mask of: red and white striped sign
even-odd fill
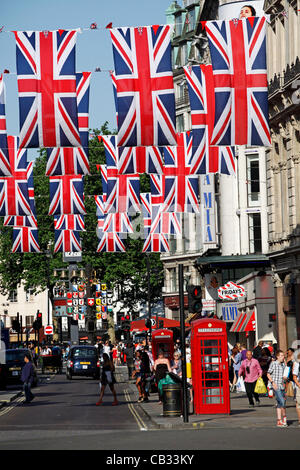
[[[45,327],[44,331],[45,335],[52,335],[53,333],[53,326],[51,325],[49,325]]]
[[[244,297],[246,294],[245,288],[236,284],[231,281],[226,284],[218,289],[218,297],[221,299],[226,299],[233,300],[237,298]]]

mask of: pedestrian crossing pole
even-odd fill
[[[180,313],[180,322],[181,344],[181,348],[182,370],[183,394],[183,420],[186,424],[189,420],[188,416],[189,408],[189,403],[187,397],[187,380],[186,361],[186,357],[185,334],[185,324],[184,301],[184,283],[183,268],[183,264],[179,264],[179,291]]]

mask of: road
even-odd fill
[[[71,381],[66,380],[65,375],[54,375],[34,390],[36,398],[31,405],[23,405],[23,397],[18,399],[10,406],[0,410],[0,450],[34,449],[45,450],[117,450],[163,450],[202,450],[229,449],[233,450],[246,449],[300,449],[299,430],[294,428],[288,429],[267,428],[251,429],[247,425],[242,429],[227,429],[223,427],[211,429],[164,430],[156,429],[143,413],[130,392],[127,383],[118,383],[116,387],[119,403],[117,407],[111,406],[113,398],[107,389],[103,406],[99,407],[94,406],[98,398],[99,386],[97,381],[87,378],[75,378]]]

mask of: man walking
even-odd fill
[[[34,396],[31,391],[31,388],[34,377],[34,367],[32,361],[31,354],[27,351],[24,356],[25,365],[24,366],[22,370],[21,377],[21,379],[24,385],[23,386],[26,399],[25,398],[25,403],[30,403],[34,398]]]
[[[284,359],[284,355],[283,351],[279,350],[276,353],[276,360],[271,363],[268,370],[267,376],[272,385],[274,392],[277,404],[277,427],[287,427],[286,412],[286,402],[285,391],[284,372],[285,366]]]
[[[298,425],[300,428],[300,370],[299,363],[300,362],[295,361],[294,363],[293,370],[293,379],[296,386],[296,407],[298,418]],[[300,354],[298,354],[297,359],[299,361],[300,359]]]
[[[244,378],[245,387],[247,395],[249,402],[249,407],[254,407],[254,403],[253,396],[255,400],[258,407],[260,404],[259,395],[254,392],[256,384],[258,378],[262,376],[262,370],[258,361],[252,356],[252,352],[248,350],[246,353],[246,359],[242,361],[242,363],[238,373],[239,376],[243,376]]]

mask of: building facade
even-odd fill
[[[184,265],[186,317],[189,317],[187,285],[202,285],[203,297],[203,313],[208,314],[216,314],[228,323],[228,333],[239,312],[238,306],[234,305],[229,316],[225,315],[226,303],[210,295],[207,279],[216,278],[220,287],[229,281],[237,282],[255,272],[266,272],[270,265],[267,255],[268,249],[268,224],[266,158],[264,148],[236,147],[237,167],[236,175],[200,175],[200,195],[201,215],[184,214],[183,237],[172,240],[170,253],[161,255],[165,272],[165,283],[163,295],[166,317],[179,319],[178,270],[179,263]],[[187,92],[181,91],[186,87],[182,67],[187,64],[210,63],[209,49],[205,35],[195,24],[194,38],[200,52],[197,59],[191,48],[187,46],[188,55],[180,55],[178,48],[188,39],[183,29],[182,37],[178,37],[178,28],[173,40],[174,54],[174,81],[177,101],[176,102],[177,115],[184,115],[177,122],[180,131],[187,131],[191,129],[190,110]],[[195,2],[203,6],[203,10],[198,12],[198,17],[201,21],[215,19],[218,12],[216,5],[211,11],[205,10],[205,2]],[[258,321],[259,329],[255,334],[255,341],[261,335],[267,338],[269,332],[269,340],[274,340],[273,331],[261,330],[262,321]],[[177,16],[183,12],[172,4],[175,26]],[[270,307],[268,314],[274,313],[274,296]],[[231,335],[233,343],[238,339],[238,335]],[[179,62],[183,58],[186,62]],[[259,314],[260,308],[255,311]]]
[[[300,339],[300,187],[300,13],[300,0],[269,0],[264,3],[265,11],[271,16],[267,36],[268,75],[269,83],[269,106],[272,147],[268,152],[266,161],[267,173],[268,213],[269,235],[269,255],[274,275],[277,316],[277,325],[279,345],[284,350],[295,341]]]

